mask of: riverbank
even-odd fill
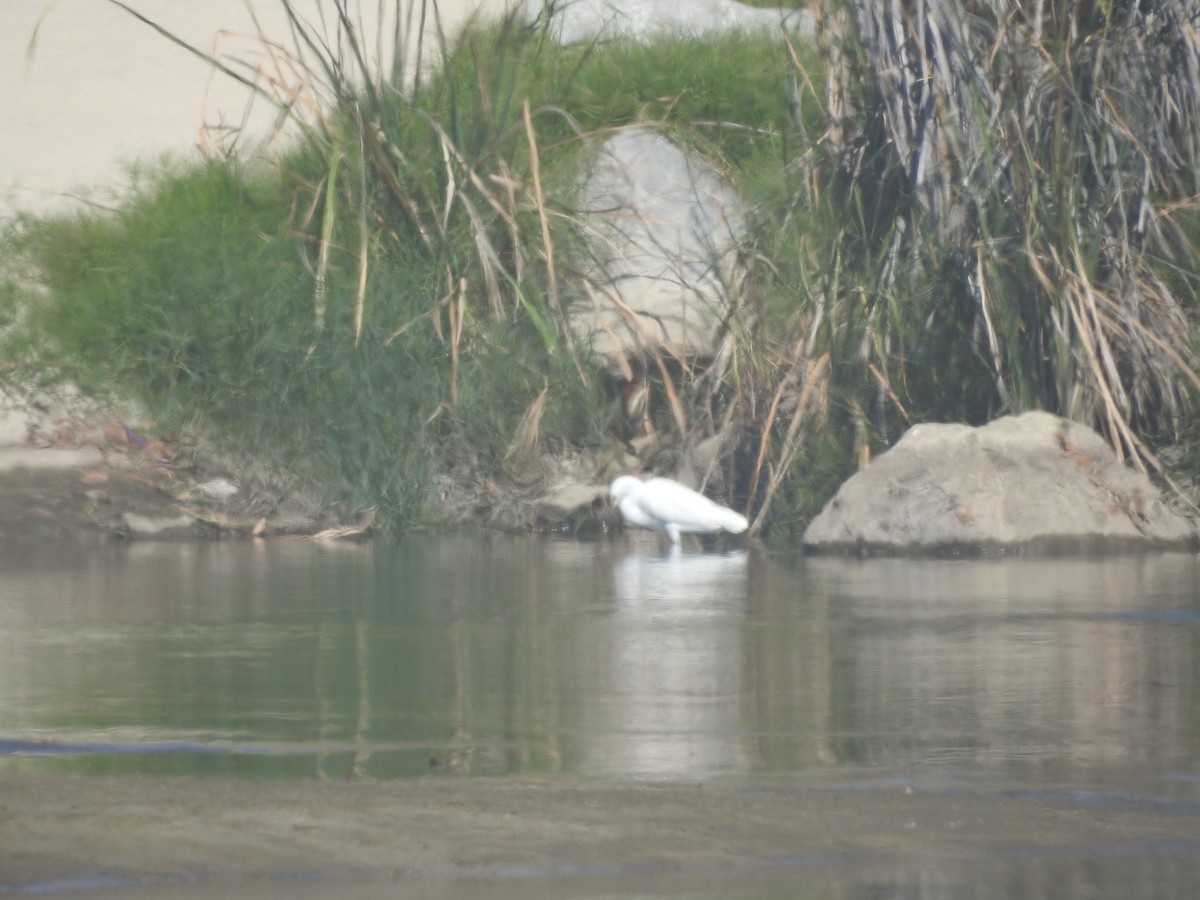
[[[0,393],[0,540],[5,543],[66,541],[90,543],[122,538],[199,540],[233,536],[313,535],[329,528],[342,535],[360,533],[370,525],[368,510],[352,515],[322,500],[316,489],[261,462],[239,459],[195,443],[180,443],[126,403],[105,404],[79,396],[68,389],[46,392],[20,390],[10,385]]]
[[[0,891],[61,893],[109,885],[135,897],[137,885],[157,896],[227,896],[253,883],[256,896],[301,896],[306,883],[321,894],[333,881],[357,897],[472,896],[462,879],[482,896],[543,896],[535,890],[557,883],[544,896],[566,896],[564,884],[629,889],[658,879],[680,890],[746,889],[759,878],[827,885],[901,879],[934,865],[944,872],[988,863],[1014,867],[1023,858],[1096,858],[1158,846],[1167,854],[1196,854],[1195,840],[1181,839],[1178,819],[1138,804],[1092,802],[1081,792],[930,787],[848,773],[845,780],[813,783],[802,778],[751,786],[438,777],[385,783],[269,782],[214,779],[0,776]]]
[[[163,430],[134,403],[113,398],[106,402],[81,396],[67,385],[46,392],[19,387],[0,376],[0,543],[49,542],[96,543],[114,539],[197,540],[291,537],[355,539],[377,532],[375,508],[351,508],[331,500],[315,481],[272,465],[269,455],[235,454],[195,435],[180,435]],[[546,531],[591,534],[605,527],[606,514],[596,500],[623,463],[613,451],[602,448],[572,453],[544,454],[524,459],[505,477],[488,475],[468,459],[433,475],[433,504],[425,524],[448,527],[473,527],[512,532]]]

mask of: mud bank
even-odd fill
[[[30,541],[96,543],[117,538],[191,540],[257,535],[313,534],[331,526],[345,525],[338,512],[321,504],[314,491],[250,461],[235,463],[193,446],[179,446],[158,436],[151,427],[130,426],[114,411],[74,403],[16,402],[0,393],[0,544],[9,545]]]
[[[1096,804],[1065,793],[916,787],[894,782],[812,783],[804,780],[748,786],[436,777],[387,783],[255,782],[218,779],[47,777],[0,774],[0,892],[63,891],[73,887],[186,885],[215,897],[253,880],[256,888],[293,896],[299,882],[356,884],[357,895],[407,896],[463,879],[513,883],[537,878],[693,875],[710,888],[732,873],[744,881],[760,870],[804,871],[806,880],[849,868],[897,872],[933,865],[1012,860],[1024,856],[1102,856],[1159,844],[1171,852],[1195,854],[1196,841],[1181,841],[1180,819],[1134,804]]]

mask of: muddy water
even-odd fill
[[[72,558],[58,548],[0,558],[0,773],[149,774],[345,780],[549,776],[570,781],[741,782],[767,790],[790,779],[832,779],[852,804],[856,793],[900,784],[997,811],[1017,799],[1077,810],[1136,809],[1178,823],[1179,846],[1155,842],[1058,852],[1003,867],[1003,882],[973,896],[1024,897],[1054,870],[1120,891],[1096,896],[1179,896],[1200,890],[1194,852],[1200,826],[1200,561],[1186,554],[1075,560],[898,561],[817,560],[774,551],[664,554],[626,544],[463,536],[410,538],[397,544],[327,546],[298,542],[117,546]],[[954,877],[991,880],[987,860]],[[961,896],[962,881],[949,893],[923,888],[903,896]]]

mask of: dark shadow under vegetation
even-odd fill
[[[331,37],[295,16],[289,64],[303,84],[267,94],[295,122],[293,147],[269,165],[248,153],[151,169],[118,210],[21,218],[4,237],[12,259],[4,306],[19,324],[7,349],[86,387],[116,389],[141,398],[165,427],[204,434],[306,477],[347,509],[377,507],[384,526],[399,530],[446,518],[448,484],[476,499],[455,508],[508,526],[528,521],[520,501],[563,473],[562,460],[586,456],[591,478],[609,478],[626,453],[618,397],[565,327],[577,237],[571,208],[580,159],[613,127],[647,123],[700,150],[731,176],[751,205],[750,283],[729,321],[729,355],[721,369],[674,359],[650,372],[663,461],[719,432],[727,436],[716,482],[768,535],[796,535],[856,464],[920,420],[983,422],[1003,413],[1041,407],[1097,426],[1131,460],[1157,467],[1156,447],[1192,441],[1197,254],[1196,173],[1200,164],[1200,25],[1194,3],[1166,0],[1132,5],[903,2],[886,4],[814,3],[816,41],[772,35],[554,47],[541,27],[513,20],[469,30],[406,88],[403,51],[382,72],[372,67],[350,10],[340,2]],[[319,117],[301,118],[295,100],[305,83],[330,102]],[[398,1],[395,21],[411,21],[414,7]]]

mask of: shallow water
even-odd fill
[[[0,771],[371,779],[539,773],[574,778],[762,780],[833,775],[847,795],[893,783],[989,802],[1031,796],[1075,808],[1144,810],[1179,819],[1181,845],[1092,848],[1072,857],[1015,852],[995,879],[996,860],[947,860],[944,867],[883,878],[887,897],[1024,897],[1058,882],[1091,885],[1089,896],[1183,896],[1200,888],[1194,849],[1200,831],[1200,559],[1186,554],[1127,556],[1083,561],[1015,558],[931,561],[815,559],[774,551],[663,554],[627,544],[458,536],[408,538],[396,544],[324,545],[301,542],[121,545],[72,557],[60,548],[0,555]],[[766,872],[741,878],[738,896],[782,896]],[[643,887],[647,896],[716,896],[696,887]],[[879,878],[860,878],[835,896],[858,896]]]

